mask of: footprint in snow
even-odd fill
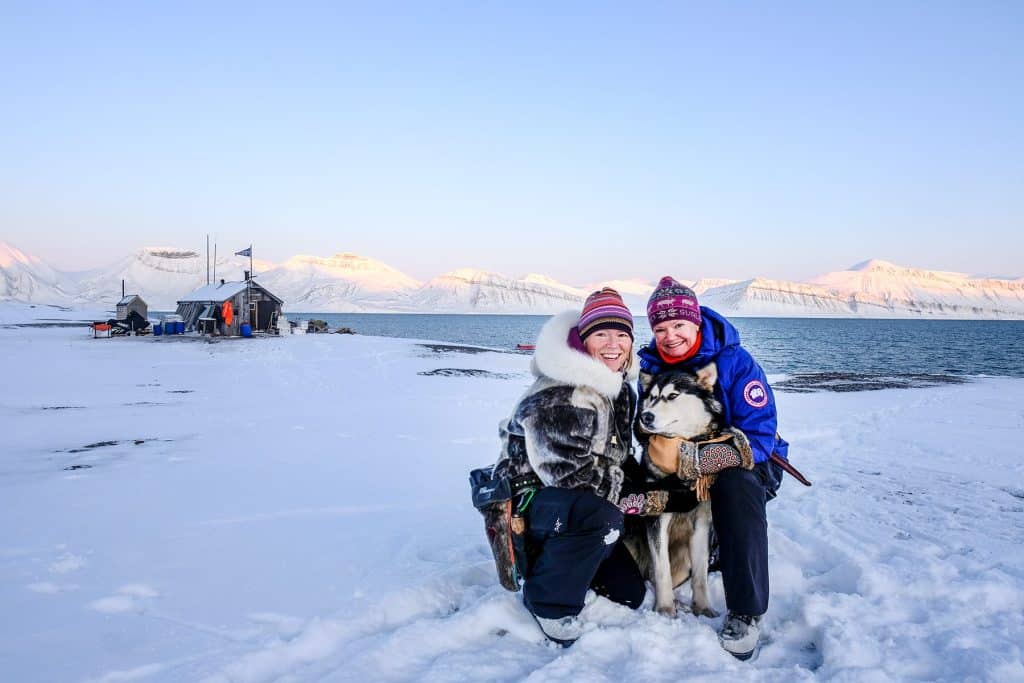
[[[1024,489],[1013,487],[1006,487],[1002,489],[1002,490],[1015,498],[1024,499]]]

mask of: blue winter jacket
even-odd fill
[[[718,381],[714,388],[715,397],[723,404],[725,423],[744,432],[750,441],[756,464],[768,460],[773,452],[784,458],[788,457],[788,443],[777,435],[777,414],[774,396],[761,367],[740,344],[739,332],[728,320],[710,308],[701,306],[702,321],[701,330],[701,345],[696,355],[678,364],[668,365],[663,361],[652,340],[649,345],[639,350],[641,373],[652,375],[671,369],[694,371],[712,362],[717,363]]]

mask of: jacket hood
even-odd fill
[[[712,309],[701,306],[702,323],[701,328],[701,346],[697,354],[685,362],[686,367],[701,367],[714,360],[727,347],[740,345],[740,335],[738,330],[724,317]],[[659,366],[665,364],[656,348],[655,340],[653,338],[650,343],[638,352],[641,357],[647,359]]]
[[[569,333],[576,324],[580,314],[574,311],[567,311],[553,317],[543,326],[537,340],[534,354],[531,364],[531,370],[535,376],[549,378],[558,382],[578,387],[582,386],[591,387],[603,395],[613,400],[619,395],[624,381],[622,373],[610,370],[601,362],[584,353],[571,348],[568,344]],[[632,362],[625,379],[631,385],[636,383],[639,371],[638,363]]]

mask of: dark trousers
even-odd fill
[[[767,611],[769,596],[768,550],[766,501],[774,497],[782,476],[781,468],[772,463],[760,463],[752,471],[734,467],[720,472],[711,490],[713,523],[720,550],[719,560],[727,607],[732,612],[745,615],[762,615]]]
[[[582,610],[587,589],[592,587],[598,594],[635,609],[641,604],[645,593],[645,583],[632,557],[621,541],[623,530],[623,514],[616,506],[588,491],[544,487],[537,491],[527,509],[527,539],[531,560],[524,587],[524,603],[534,615],[545,618],[557,618],[577,614]]]

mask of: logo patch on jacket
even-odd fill
[[[763,383],[759,380],[752,380],[744,387],[743,395],[746,402],[751,406],[755,408],[762,408],[766,406],[768,402],[768,393]]]

